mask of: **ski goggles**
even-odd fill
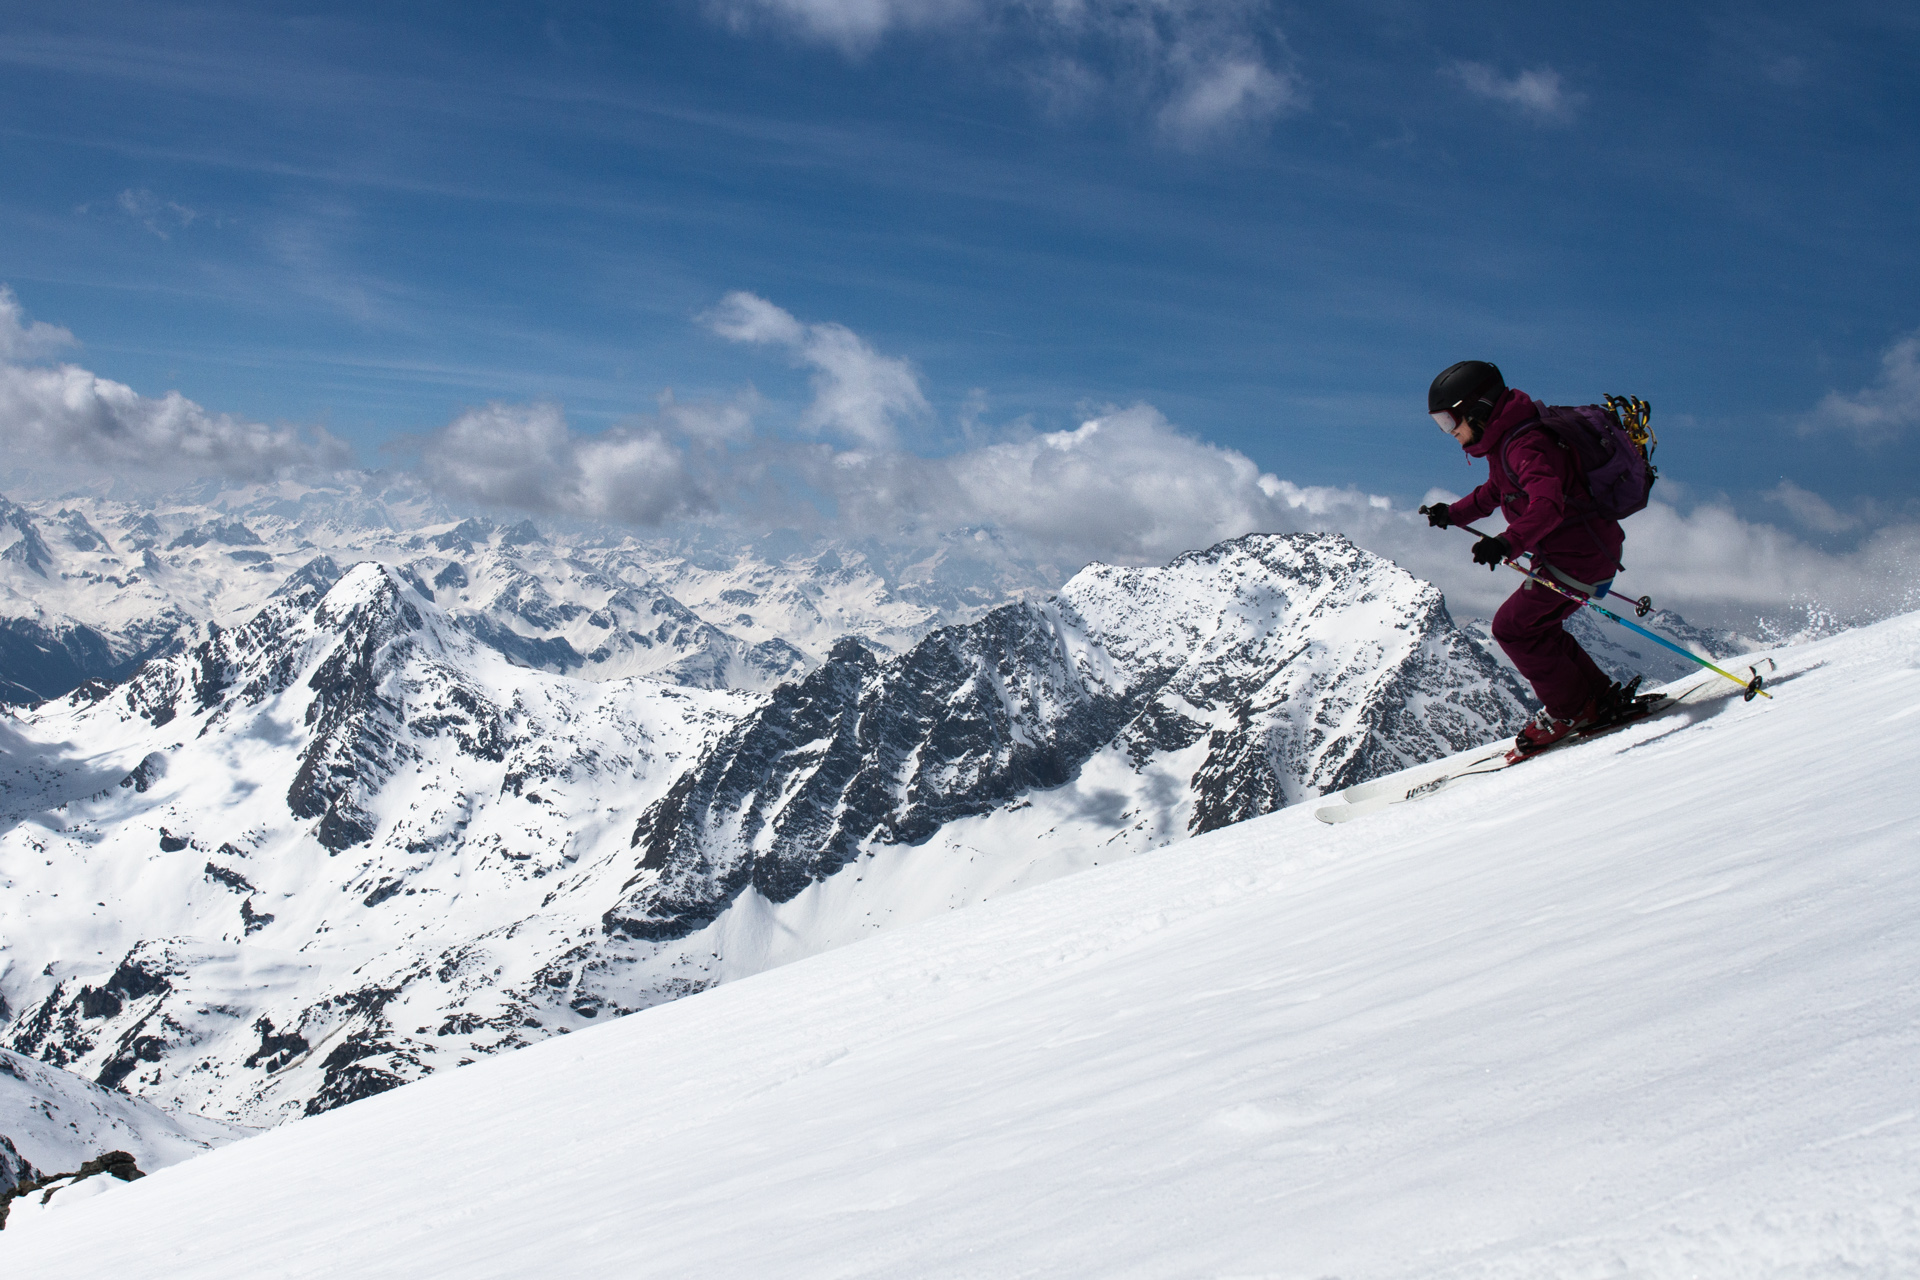
[[[1442,431],[1450,435],[1455,431],[1461,420],[1450,410],[1433,411],[1430,415],[1439,426]]]

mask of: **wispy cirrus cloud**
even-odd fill
[[[111,199],[87,202],[76,207],[76,214],[103,217],[131,222],[163,240],[168,240],[177,232],[185,229],[201,217],[200,211],[173,200],[164,198],[145,188],[128,188]]]
[[[891,35],[934,30],[962,35],[975,49],[993,51],[977,60],[994,75],[1010,67],[1054,116],[1071,116],[1104,106],[1140,111],[1159,135],[1181,146],[1198,145],[1223,133],[1264,123],[1307,104],[1304,84],[1294,69],[1269,0],[729,0],[708,0],[707,11],[739,34],[778,33],[832,46],[854,59],[869,57]]]
[[[1563,124],[1569,122],[1585,97],[1568,89],[1564,84],[1559,72],[1548,67],[1523,70],[1505,77],[1494,68],[1479,62],[1461,60],[1442,72],[1455,79],[1476,96],[1509,105],[1538,124]]]
[[[707,0],[705,7],[711,15],[737,33],[747,34],[765,30],[784,31],[836,46],[850,56],[863,56],[890,32],[978,18],[985,7],[977,0]]]

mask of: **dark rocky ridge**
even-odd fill
[[[783,903],[876,844],[920,844],[955,819],[985,814],[1019,796],[1062,786],[1099,750],[1119,745],[1139,764],[1207,741],[1206,757],[1192,776],[1191,835],[1212,830],[1419,760],[1459,750],[1511,730],[1526,715],[1526,693],[1454,626],[1437,591],[1334,535],[1254,535],[1177,559],[1165,574],[1215,584],[1231,578],[1237,598],[1282,602],[1290,621],[1248,628],[1222,645],[1207,619],[1164,616],[1166,604],[1138,588],[1146,572],[1096,566],[1069,583],[1056,604],[1002,606],[971,625],[939,629],[896,660],[881,662],[858,642],[845,641],[805,680],[781,687],[642,816],[631,838],[641,864],[603,920],[606,931],[649,942],[680,937],[710,922],[748,887]],[[1371,670],[1368,645],[1323,679],[1317,671],[1341,615],[1391,593],[1398,648],[1381,643]],[[1156,627],[1192,627],[1196,639],[1167,646]],[[1112,660],[1124,674],[1102,674]]]

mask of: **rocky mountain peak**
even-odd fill
[[[1064,787],[1102,752],[1126,758],[1137,778],[1170,773],[1179,780],[1181,835],[1202,832],[1508,732],[1526,715],[1525,691],[1452,624],[1437,590],[1335,534],[1250,535],[1149,570],[1094,565],[1070,581],[1052,604],[1007,604],[971,624],[936,629],[906,653],[880,663],[868,651],[837,648],[807,680],[780,688],[640,818],[631,840],[645,857],[603,927],[636,939],[667,939],[704,926],[748,887],[781,903],[878,845],[923,843],[952,821],[983,816],[1027,794]]]

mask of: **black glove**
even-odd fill
[[[1427,516],[1430,526],[1441,529],[1448,529],[1452,524],[1449,505],[1445,504],[1435,504],[1431,506],[1423,506],[1418,508],[1419,512]]]
[[[1480,539],[1472,548],[1473,561],[1477,564],[1484,564],[1491,570],[1497,567],[1501,562],[1511,557],[1512,549],[1502,536],[1490,535]]]

